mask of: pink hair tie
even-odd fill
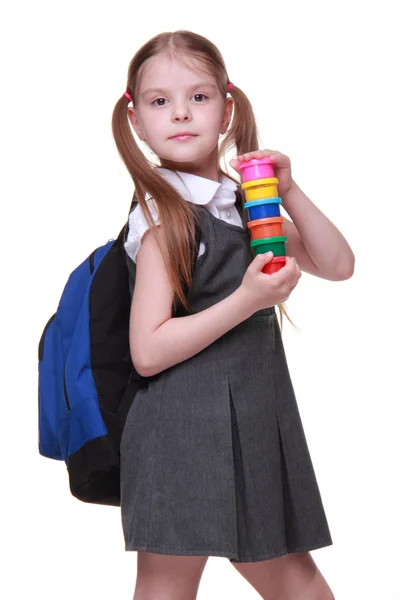
[[[124,92],[124,94],[131,102],[132,100],[132,99],[128,92]]]
[[[228,82],[227,87],[227,92],[230,92],[231,90],[234,86],[235,85],[231,82]]]

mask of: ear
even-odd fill
[[[221,127],[221,134],[225,133],[228,127],[231,120],[233,109],[233,100],[230,96],[225,99],[225,103],[222,122]]]
[[[146,141],[138,120],[135,109],[134,109],[130,107],[128,109],[128,117],[133,127],[135,132],[138,136],[141,141]]]

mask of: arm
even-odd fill
[[[163,258],[151,229],[144,234],[136,259],[136,278],[130,317],[129,337],[132,361],[138,373],[145,377],[156,374],[167,368],[185,360],[200,352],[217,339],[247,318],[252,314],[244,291],[240,288],[223,300],[199,313],[183,317],[172,318],[173,290],[168,277]]]
[[[230,161],[230,165],[241,175],[239,165],[241,161],[248,161],[254,158],[258,159],[270,157],[274,166],[275,174],[279,181],[278,189],[282,199],[282,205],[293,221],[283,218],[284,234],[287,238],[286,255],[294,257],[302,270],[321,278],[334,281],[344,280],[349,278],[353,275],[355,259],[354,255],[345,238],[335,226],[311,201],[292,178],[290,161],[289,157],[276,150],[263,149],[245,153]]]
[[[284,218],[284,233],[287,237],[287,255],[295,257],[302,270],[316,276],[329,280],[335,281],[348,279],[353,275],[355,258],[349,245],[344,237],[331,221],[316,207],[294,181],[292,188],[282,199],[282,205],[294,222]]]

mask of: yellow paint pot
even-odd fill
[[[242,184],[242,189],[244,190],[247,202],[260,199],[278,197],[278,178],[266,178],[264,179],[252,180]]]

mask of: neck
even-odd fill
[[[204,163],[175,162],[164,159],[160,159],[160,166],[167,169],[188,173],[218,182],[221,171],[214,157],[213,161],[204,161]]]

